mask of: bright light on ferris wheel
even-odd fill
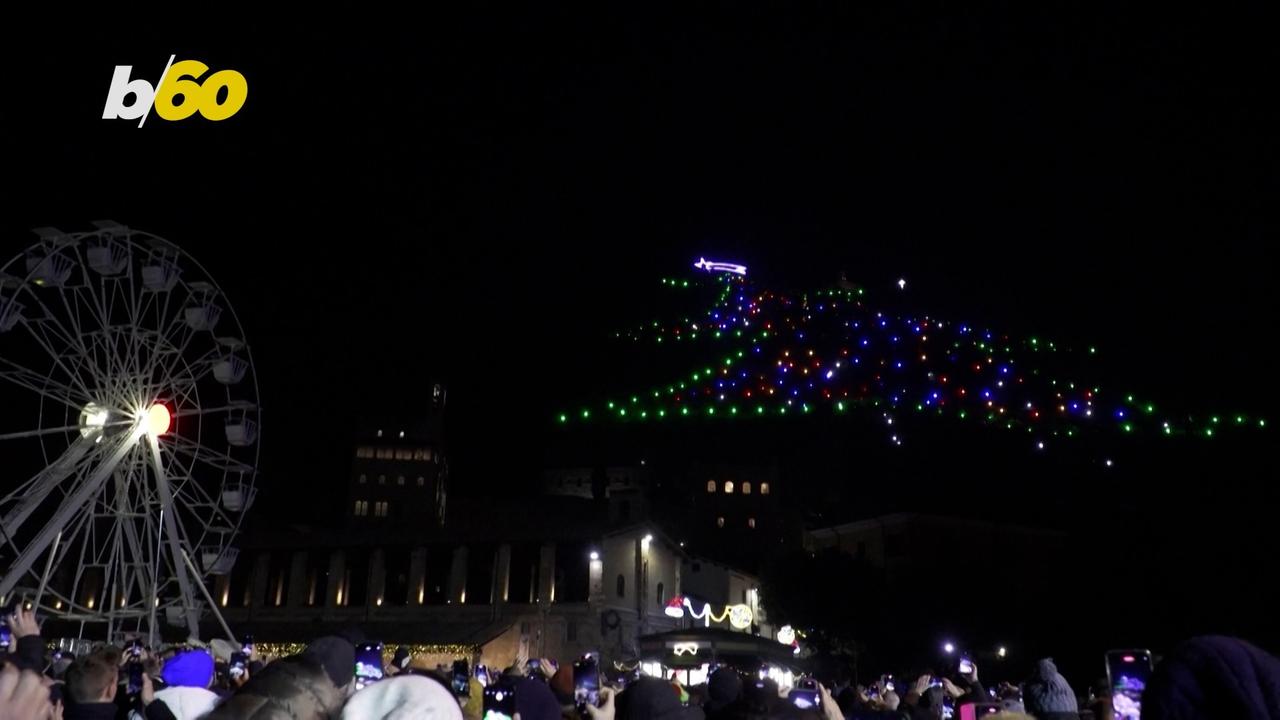
[[[162,404],[153,404],[147,412],[146,425],[148,433],[154,436],[158,436],[165,433],[169,430],[171,421],[171,415],[168,409]]]

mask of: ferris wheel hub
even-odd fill
[[[81,436],[87,438],[102,432],[110,416],[110,412],[106,409],[93,402],[88,402],[81,411],[79,422]]]

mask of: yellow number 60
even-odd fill
[[[208,66],[196,60],[184,60],[173,64],[155,96],[154,107],[157,114],[165,120],[174,121],[185,119],[197,111],[208,120],[217,121],[229,118],[243,106],[247,97],[247,82],[242,74],[234,70],[224,70],[211,74],[202,84],[195,81],[208,70]],[[228,91],[225,100],[219,104],[218,95],[224,86]]]

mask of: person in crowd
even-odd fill
[[[393,677],[405,673],[409,668],[413,659],[412,654],[406,646],[401,646],[396,649],[391,662],[386,669],[387,675]]]
[[[20,669],[41,672],[44,667],[44,642],[40,635],[40,629],[33,609],[18,607],[5,618],[12,635],[12,651],[5,654],[4,659]]]
[[[27,669],[21,669],[14,663],[5,662],[0,665],[0,720],[43,720],[63,717],[60,709],[52,703],[48,684],[37,672]]]
[[[706,688],[706,700],[702,707],[709,720],[733,720],[745,716],[743,701],[744,688],[741,674],[735,669],[727,666],[719,668],[709,676]]]
[[[515,685],[516,699],[516,713],[520,715],[521,720],[560,720],[562,710],[561,705],[550,688],[548,683],[537,679],[529,678],[524,678],[516,681]]]
[[[76,659],[66,672],[64,693],[65,707],[63,715],[64,720],[115,720],[118,708],[115,701],[119,686],[119,669],[121,661],[120,649],[108,646]]]
[[[700,708],[683,706],[673,687],[667,682],[659,678],[643,677],[628,686],[618,697],[616,704],[617,720],[702,720],[706,717]],[[777,693],[775,683],[774,688],[775,701]]]
[[[204,650],[194,649],[179,653],[166,662],[160,672],[160,676],[164,683],[163,689],[151,691],[155,701],[164,704],[176,720],[196,720],[212,710],[222,699],[210,689],[214,680],[214,659]],[[150,684],[149,674],[144,673],[144,686]],[[150,704],[144,697],[144,707]]]
[[[1031,676],[1022,686],[1022,699],[1027,712],[1040,720],[1079,720],[1079,709],[1076,695],[1066,680],[1058,671],[1052,658],[1043,658],[1038,660]]]
[[[317,661],[314,653],[309,655],[305,652],[270,663],[230,697],[225,700],[201,720],[334,720],[340,716],[345,696],[329,672],[329,667]],[[349,676],[355,663],[353,658],[346,671]],[[349,681],[339,677],[346,687]]]
[[[440,683],[423,676],[405,674],[373,683],[352,695],[343,708],[341,718],[347,720],[462,720],[463,716],[458,703],[449,689]]]
[[[349,697],[354,689],[355,644],[342,636],[325,636],[314,641],[304,649],[302,656],[321,666],[333,684],[339,691],[343,698]]]
[[[1274,720],[1280,717],[1280,659],[1240,639],[1221,636],[1202,636],[1190,639],[1177,647],[1158,664],[1142,696],[1142,715],[1144,720],[1180,720],[1192,718],[1230,718],[1244,720]]]

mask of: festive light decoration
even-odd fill
[[[407,644],[403,645],[384,645],[384,664],[388,664],[400,647],[407,648],[411,655],[441,655],[469,659],[481,652],[480,646],[461,644]],[[307,643],[272,643],[256,642],[254,649],[261,657],[272,657],[279,658],[299,654],[306,648]]]
[[[796,642],[796,635],[794,630],[791,625],[784,625],[778,631],[776,639],[781,643],[787,645],[791,645]]]
[[[723,262],[709,261],[704,258],[700,258],[698,262],[694,264],[694,267],[711,272],[716,272],[729,273],[741,276],[746,275],[747,269],[745,265]]]
[[[723,622],[727,620],[732,627],[742,630],[750,627],[754,618],[751,608],[745,604],[727,605],[720,614],[713,613],[709,603],[704,605],[701,611],[695,611],[692,602],[685,596],[675,596],[667,604],[664,611],[667,616],[678,619],[685,617],[685,612],[695,620],[703,620],[705,626],[709,627],[714,622]]]
[[[1054,370],[1069,363],[1073,373],[1099,354],[1093,345],[1080,352],[1038,335],[1020,339],[969,324],[925,316],[894,316],[866,305],[864,290],[842,280],[838,287],[794,296],[755,286],[742,274],[731,271],[711,272],[726,264],[702,259],[694,266],[709,271],[692,281],[664,279],[662,285],[712,294],[711,304],[699,313],[670,322],[654,321],[615,336],[636,343],[678,343],[705,350],[711,357],[661,385],[603,405],[558,413],[561,424],[597,419],[637,423],[806,416],[824,410],[838,416],[855,409],[880,417],[890,442],[901,447],[905,437],[899,421],[904,414],[939,416],[1032,435],[1030,448],[1046,452],[1067,446],[1053,438],[1150,436],[1211,438],[1226,430],[1264,429],[1266,420],[1241,414],[1200,417],[1167,413],[1160,403],[1111,391]]]
[[[674,655],[679,656],[686,654],[695,655],[698,653],[699,647],[696,642],[686,642],[682,643],[674,643],[673,650]]]

